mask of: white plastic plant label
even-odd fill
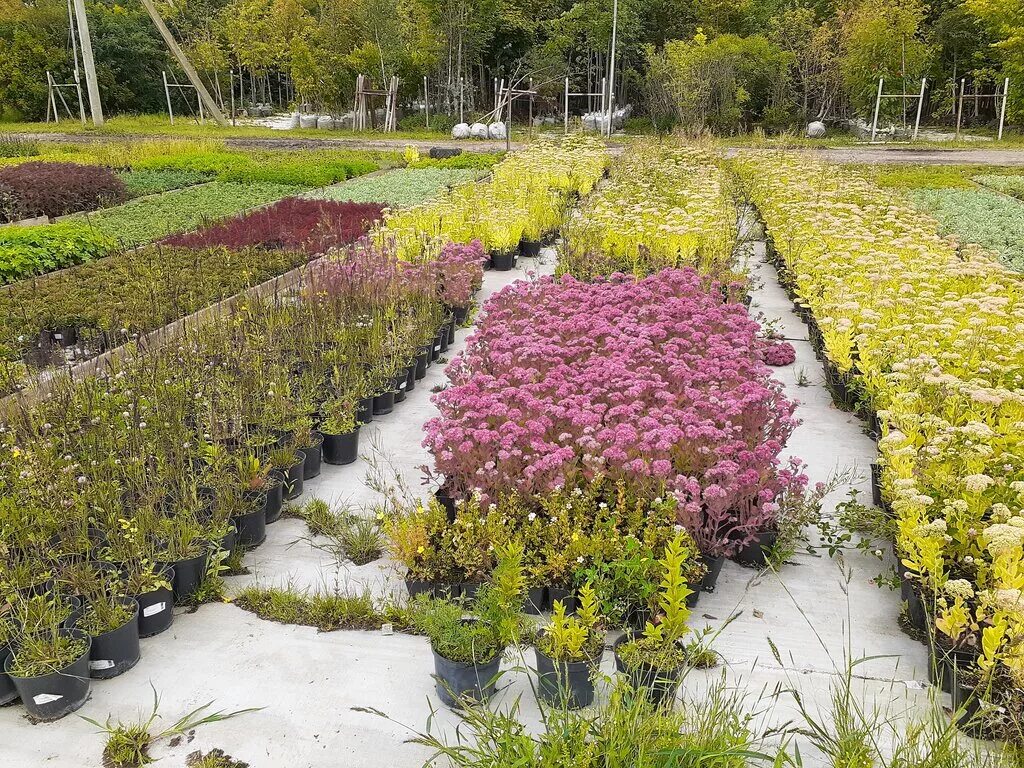
[[[37,705],[41,705],[51,703],[62,699],[64,695],[52,694],[38,694],[33,697],[33,702]]]
[[[145,617],[149,617],[163,612],[167,606],[167,602],[158,602],[144,608],[142,614]]]
[[[114,661],[110,660],[91,660],[89,663],[90,669],[94,671],[100,671],[110,669],[115,666]]]

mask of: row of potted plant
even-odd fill
[[[967,706],[961,722],[974,730],[1020,742],[1024,731],[1019,716],[1024,669],[1021,560],[1024,553],[1024,432],[1020,429],[1024,408],[1024,325],[1024,288],[1019,277],[978,248],[962,247],[937,235],[937,223],[862,178],[819,163],[780,157],[745,157],[736,166],[767,225],[780,274],[808,324],[831,381],[846,402],[869,417],[878,440],[880,468],[874,474],[877,500],[894,515],[895,543],[909,623],[931,646],[936,681],[954,693],[954,704]]]
[[[451,708],[486,701],[495,692],[503,657],[511,650],[530,643],[535,649],[538,696],[549,704],[578,708],[590,705],[595,699],[595,684],[609,628],[596,593],[589,583],[581,585],[578,604],[570,611],[566,602],[556,599],[550,620],[537,628],[523,618],[523,609],[528,599],[524,544],[513,539],[495,549],[495,566],[488,579],[470,596],[462,597],[418,595],[408,608],[412,626],[429,638],[434,658],[436,690],[441,701]],[[629,678],[632,687],[659,705],[673,702],[685,665],[704,661],[684,640],[690,631],[687,599],[691,592],[686,579],[687,564],[694,555],[684,531],[679,531],[660,550],[654,566],[655,612],[639,631],[622,634],[615,642],[613,649],[617,671]]]
[[[542,240],[558,227],[569,204],[592,190],[609,164],[609,154],[598,140],[581,136],[570,136],[558,143],[545,140],[533,144],[525,150],[508,156],[494,167],[490,180],[476,184],[455,187],[432,201],[388,214],[377,236],[395,243],[404,258],[418,258],[433,239],[456,242],[481,241],[496,269],[510,269],[521,246],[525,255],[537,255]]]
[[[314,264],[308,281],[296,295],[252,300],[214,323],[185,330],[176,343],[118,362],[102,375],[77,381],[58,375],[46,400],[6,403],[0,429],[0,587],[6,697],[19,695],[32,714],[42,719],[60,717],[85,702],[89,678],[122,673],[138,661],[138,635],[160,632],[170,624],[173,602],[202,600],[227,551],[259,545],[287,499],[300,495],[304,480],[319,473],[321,461],[344,463],[354,460],[360,423],[392,411],[447,346],[456,326],[454,301],[467,301],[483,277],[481,245],[449,246],[433,261],[410,264],[366,241]],[[112,648],[109,633],[119,633]]]
[[[663,142],[644,142],[631,145],[616,162],[607,184],[586,200],[579,212],[565,223],[557,273],[569,273],[583,280],[619,272],[643,276],[667,268],[691,266],[705,273],[722,275],[731,268],[736,239],[737,212],[721,157],[703,148]]]

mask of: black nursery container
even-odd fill
[[[491,265],[494,270],[499,271],[508,271],[513,268],[515,261],[515,252],[511,251],[506,253],[491,253]]]
[[[619,673],[626,675],[635,689],[643,689],[647,697],[655,704],[662,705],[672,702],[675,698],[685,666],[681,666],[673,670],[660,670],[646,664],[641,664],[632,670],[623,663],[619,655],[619,647],[636,636],[632,633],[626,633],[617,640],[613,646],[616,668]]]
[[[355,462],[358,457],[358,449],[359,427],[351,432],[338,435],[324,434],[323,451],[323,460],[327,463],[333,465],[346,465]]]
[[[389,414],[394,410],[395,398],[395,391],[388,391],[374,396],[372,410],[374,416],[385,415]]]
[[[373,420],[374,412],[374,399],[372,396],[360,399],[357,405],[355,415],[357,423],[362,424],[368,423]]]
[[[759,532],[748,544],[737,551],[734,557],[735,561],[739,564],[763,568],[767,565],[767,555],[774,546],[777,540],[777,532],[771,531]]]
[[[0,648],[0,706],[8,704],[12,702],[18,698],[18,691],[13,681],[5,670],[5,664],[7,659],[11,654],[11,649],[8,645]]]
[[[201,584],[205,577],[209,554],[205,545],[201,555],[171,563],[162,563],[160,564],[173,566],[174,576],[172,583],[175,602],[181,602],[191,598]]]
[[[460,708],[463,698],[477,702],[487,701],[495,692],[502,654],[498,653],[492,660],[479,664],[455,662],[445,658],[434,651],[433,655],[435,665],[436,691],[441,701],[447,706],[453,708]]]
[[[538,676],[538,693],[541,699],[550,704],[558,705],[565,701],[570,708],[579,708],[588,706],[593,702],[595,689],[593,679],[593,675],[599,659],[576,662],[566,662],[553,660],[535,647],[536,665]]]
[[[702,587],[703,591],[711,593],[715,591],[716,586],[726,558],[723,556],[712,557],[701,553],[701,558],[707,569],[706,573],[702,582]]]
[[[321,474],[323,436],[317,433],[313,437],[313,445],[302,449],[304,457],[303,474],[303,480],[309,480],[315,478]]]
[[[264,509],[266,523],[269,524],[276,522],[281,516],[283,506],[285,489],[285,475],[280,469],[274,469],[268,474],[274,483],[266,490],[266,498]]]
[[[304,472],[305,460],[303,451],[299,450],[299,460],[291,466],[283,469],[284,480],[283,487],[283,496],[284,500],[292,500],[301,495],[304,489]]]
[[[13,655],[6,658],[4,669],[10,677],[30,717],[43,722],[57,720],[78,709],[88,700],[91,684],[89,671],[90,639],[88,635],[80,630],[71,629],[62,631],[86,642],[86,648],[79,658],[63,668],[37,677],[23,678],[9,674],[14,659]]]
[[[539,257],[542,245],[541,241],[537,241],[522,239],[519,248],[521,257]]]
[[[166,587],[159,588],[134,597],[139,607],[138,616],[138,626],[139,636],[144,638],[156,635],[166,630],[172,625],[174,617],[174,600],[173,589]],[[172,585],[174,577],[174,569],[166,565],[162,570],[162,576]]]
[[[395,403],[405,402],[407,391],[407,375],[404,369],[393,380],[392,385],[394,392]]]
[[[109,679],[120,675],[134,667],[138,662],[141,656],[139,637],[139,604],[132,598],[126,598],[125,602],[133,611],[132,618],[120,627],[93,637],[89,657],[89,673],[93,679]]]
[[[244,549],[252,548],[262,544],[266,537],[267,515],[266,501],[269,496],[265,494],[261,505],[255,507],[253,511],[231,518],[237,532],[235,544]]]

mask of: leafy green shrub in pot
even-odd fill
[[[504,648],[519,642],[523,632],[522,608],[525,597],[525,580],[522,561],[523,552],[521,543],[506,548],[501,554],[490,583],[480,588],[468,614],[460,603],[420,596],[413,602],[412,619],[417,629],[429,637],[435,663],[436,690],[442,702],[451,707],[458,707],[468,701],[485,701],[494,691]]]
[[[652,700],[663,702],[673,700],[686,660],[685,651],[681,641],[690,630],[687,623],[690,612],[685,601],[691,592],[685,576],[685,565],[689,552],[681,532],[666,546],[661,565],[663,573],[657,601],[660,612],[658,623],[648,621],[642,633],[625,635],[615,643],[616,668],[630,676],[635,687],[645,689]]]
[[[47,627],[40,627],[37,632],[23,634],[5,663],[5,670],[13,682],[22,701],[30,716],[41,721],[56,720],[80,708],[88,698],[90,687],[89,662],[90,639],[83,631],[65,629],[55,620]]]
[[[546,702],[555,704],[565,701],[572,707],[588,706],[593,700],[594,694],[593,676],[599,664],[602,651],[604,634],[595,593],[590,584],[585,584],[579,590],[579,610],[575,617],[567,616],[565,604],[560,600],[555,600],[550,623],[541,629],[535,641],[539,694]]]

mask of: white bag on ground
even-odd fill
[[[296,129],[300,127],[300,115],[297,113],[292,113],[285,124],[285,128],[290,130],[292,129]]]
[[[817,121],[810,122],[807,127],[807,136],[811,138],[820,138],[825,136],[826,132],[826,127],[823,122]]]
[[[323,115],[318,117],[316,127],[321,130],[333,130],[334,126],[334,118],[329,115]]]
[[[506,138],[506,127],[504,122],[498,121],[491,124],[488,128],[488,134],[491,139],[502,140]]]
[[[479,139],[486,139],[488,136],[488,127],[483,123],[474,123],[470,129],[470,134],[472,138]]]
[[[452,129],[452,139],[466,139],[470,138],[471,132],[470,126],[465,123],[458,123]]]
[[[315,129],[317,126],[318,115],[301,115],[299,119],[301,129]]]

